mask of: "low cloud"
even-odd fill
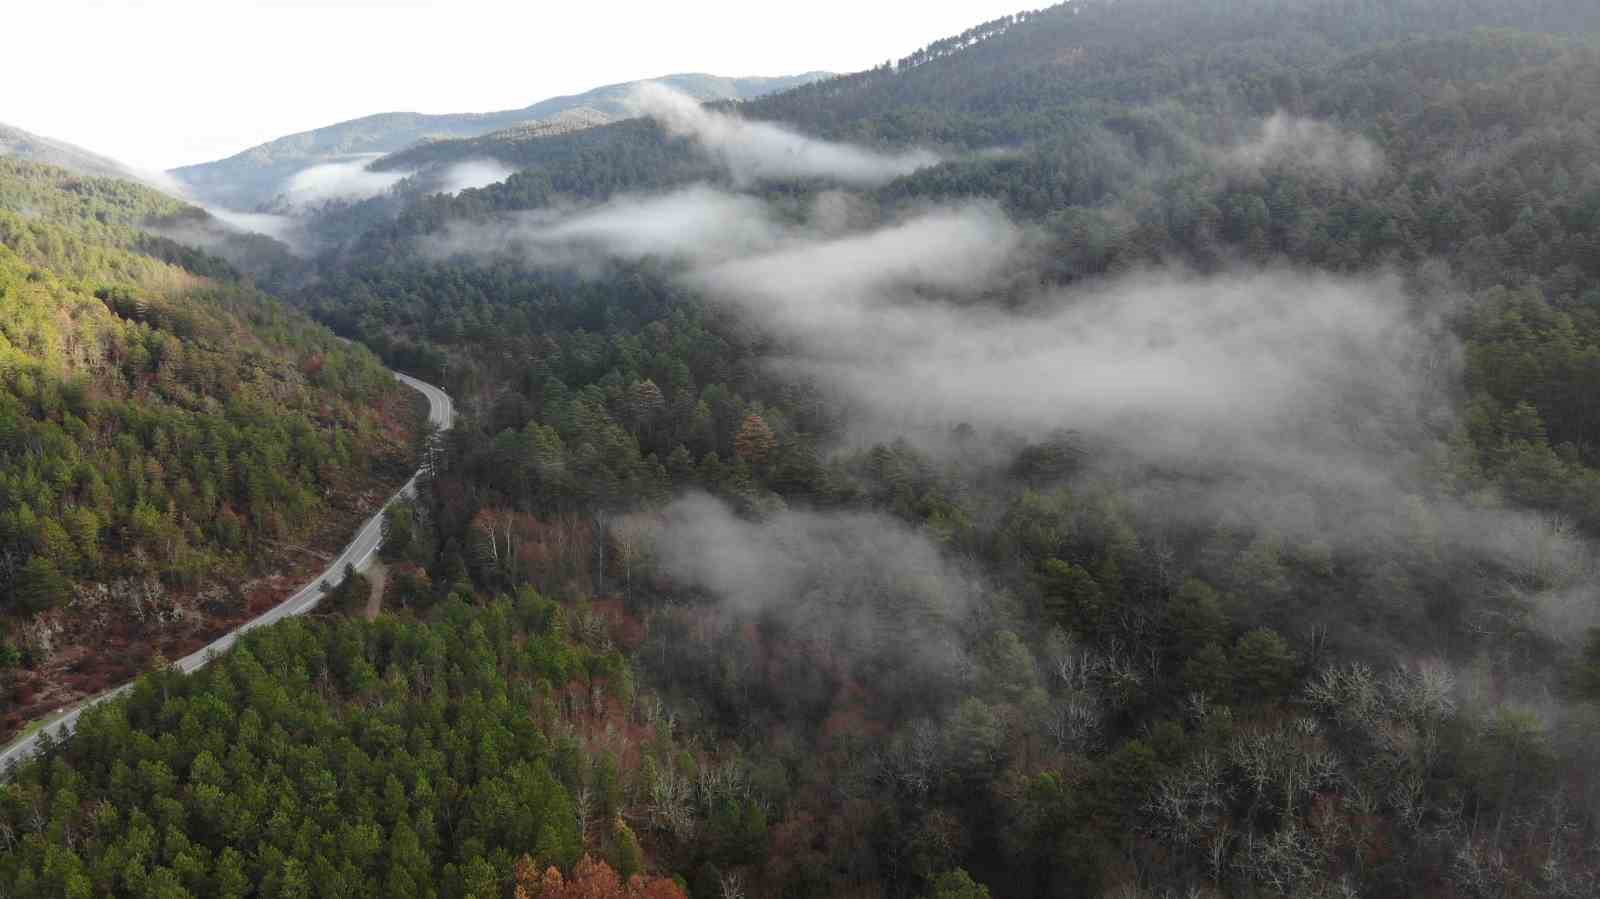
[[[176,198],[182,199],[188,202],[194,202],[186,185],[171,173],[156,169],[137,168],[130,170],[135,179],[147,186]]]
[[[1088,289],[1042,292],[1023,305],[1001,305],[966,296],[963,302],[940,302],[929,294],[973,291],[1004,273],[1020,243],[1016,230],[985,210],[941,211],[864,236],[790,249],[704,268],[693,276],[708,293],[757,317],[795,349],[784,364],[835,387],[872,413],[953,424],[958,421],[1041,435],[1061,426],[1124,438],[1151,455],[1191,456],[1213,442],[1233,456],[1247,440],[1318,433],[1317,445],[1346,442],[1339,435],[1379,421],[1351,421],[1351,416],[1394,416],[1385,426],[1417,421],[1426,365],[1450,348],[1436,344],[1426,323],[1412,317],[1396,281],[1354,281],[1280,270],[1259,270],[1203,279],[1172,271],[1127,277]]]
[[[1016,259],[1024,235],[991,205],[970,206],[935,210],[891,226],[840,237],[801,237],[768,251],[696,268],[689,279],[714,297],[747,309],[779,332],[810,345],[827,346],[837,337],[846,337],[848,346],[894,354],[905,341],[920,342],[924,335],[913,334],[912,319],[916,314],[942,315],[937,304],[901,306],[895,299],[914,301],[920,291],[972,293],[997,280]],[[841,345],[826,350],[831,358],[848,351]]]
[[[1094,454],[1197,479],[1145,491],[1153,506],[1192,510],[1198,519],[1235,515],[1308,540],[1333,531],[1355,540],[1403,531],[1405,496],[1420,487],[1425,454],[1451,426],[1459,350],[1436,316],[1423,314],[1395,276],[1350,278],[1283,268],[1249,268],[1207,277],[1180,270],[1151,270],[1072,289],[1035,287],[1028,280],[1034,249],[1029,235],[990,205],[930,209],[902,221],[841,236],[795,236],[768,251],[693,266],[685,277],[707,296],[759,323],[783,348],[771,364],[785,374],[817,384],[843,402],[864,441],[902,433],[936,435],[924,445],[934,450],[957,423],[1038,440],[1069,428],[1088,444],[1116,450]],[[1442,539],[1488,546],[1482,514],[1444,514]]]
[[[1235,168],[1257,169],[1277,165],[1310,167],[1338,176],[1362,179],[1378,174],[1383,164],[1383,155],[1380,149],[1364,136],[1347,133],[1326,122],[1296,117],[1279,111],[1264,121],[1251,139],[1222,152],[1223,163]]]
[[[238,249],[234,242],[237,232],[261,234],[283,243],[293,253],[306,255],[312,242],[302,222],[290,215],[242,212],[205,203],[195,198],[183,182],[168,172],[140,169],[135,172],[140,182],[205,211],[221,225],[181,220],[151,230],[173,240],[217,254],[231,262],[239,262]]]
[[[206,211],[223,223],[238,230],[262,234],[280,241],[296,253],[303,254],[308,251],[309,239],[300,220],[287,215],[264,213],[246,213],[213,206],[202,206]]]
[[[713,258],[761,249],[780,239],[783,229],[759,201],[751,197],[724,193],[703,187],[693,188],[648,198],[622,198],[553,223],[539,233],[539,239],[548,242],[591,245],[618,256],[635,258],[652,255],[669,255]]]
[[[468,160],[451,166],[442,173],[439,191],[451,194],[456,194],[469,189],[480,189],[505,180],[513,174],[515,170],[498,161],[490,159]]]
[[[824,178],[859,187],[880,184],[940,162],[935,154],[920,149],[896,154],[880,153],[860,147],[808,137],[774,123],[749,121],[734,115],[707,109],[694,98],[657,83],[646,83],[637,89],[632,100],[641,112],[657,120],[670,134],[693,139],[709,154],[724,165],[737,183],[746,184],[763,180],[789,178]]]
[[[1175,268],[1139,272],[1072,289],[1030,287],[1034,243],[991,205],[931,209],[899,222],[843,235],[794,237],[771,250],[693,267],[687,277],[713,301],[738,309],[778,339],[777,370],[820,386],[842,402],[862,442],[904,435],[938,453],[957,424],[1039,440],[1074,431],[1095,476],[1112,479],[1151,520],[1210,528],[1232,520],[1299,542],[1321,541],[1344,550],[1386,556],[1404,547],[1465,567],[1492,560],[1509,591],[1532,591],[1530,613],[1547,628],[1572,619],[1594,556],[1571,527],[1526,510],[1440,495],[1433,475],[1455,423],[1462,352],[1442,318],[1454,304],[1448,292],[1418,300],[1396,275],[1346,277],[1285,267],[1250,267],[1204,276]]]
[[[1317,481],[1373,486],[1388,476],[1374,474],[1367,458],[1392,459],[1396,447],[1415,447],[1448,416],[1456,349],[1435,320],[1419,315],[1394,277],[1347,278],[1283,269],[1254,269],[1203,277],[1176,270],[1148,272],[1071,290],[1039,288],[1032,279],[1037,241],[989,203],[933,208],[875,227],[860,227],[878,213],[847,194],[823,194],[809,210],[780,212],[753,197],[697,187],[652,197],[627,197],[584,210],[535,212],[488,224],[458,223],[427,245],[433,255],[512,253],[532,264],[556,265],[658,256],[682,262],[681,278],[714,301],[741,310],[779,339],[786,351],[773,364],[830,388],[852,405],[856,420],[881,425],[885,433],[916,427],[945,429],[959,422],[1039,437],[1064,427],[1132,448],[1143,459],[1315,473]]]
[[[356,159],[315,165],[295,173],[285,184],[285,194],[290,204],[296,206],[314,205],[332,200],[359,200],[382,194],[412,173],[395,171],[374,171],[366,168],[374,156],[363,156]]]
[[[707,591],[737,612],[752,616],[776,616],[800,641],[815,641],[836,655],[902,659],[926,673],[951,672],[964,655],[956,638],[971,615],[977,614],[982,587],[927,538],[892,518],[868,513],[783,510],[754,523],[735,515],[724,503],[699,493],[678,499],[665,509],[651,534],[650,549],[660,572],[678,585]]]
[[[624,197],[587,209],[527,211],[487,222],[456,222],[422,245],[425,253],[436,258],[514,256],[531,265],[583,267],[600,265],[608,258],[635,260],[650,256],[701,259],[724,259],[770,247],[782,240],[787,229],[755,198],[698,186],[659,195]]]
[[[1441,318],[1454,304],[1446,289],[1420,303],[1396,275],[1341,276],[1285,267],[1246,267],[1207,276],[1176,268],[1137,272],[1067,289],[1040,285],[1035,274],[1047,239],[1013,222],[991,203],[930,207],[889,219],[864,199],[829,191],[802,208],[699,187],[658,196],[623,198],[591,209],[527,214],[514,224],[460,225],[446,233],[458,250],[519,253],[533,265],[657,256],[677,261],[679,279],[715,303],[737,310],[776,340],[769,364],[782,374],[817,385],[841,403],[852,443],[907,437],[933,453],[964,452],[949,437],[962,422],[985,434],[1042,441],[1069,428],[1085,446],[1095,474],[1117,480],[1136,505],[1163,519],[1212,528],[1219,521],[1248,522],[1282,537],[1382,553],[1384,541],[1429,540],[1452,558],[1490,558],[1511,571],[1532,572],[1535,552],[1572,555],[1579,543],[1518,510],[1466,504],[1438,496],[1428,472],[1445,453],[1444,438],[1455,427],[1461,350]]]

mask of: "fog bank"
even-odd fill
[[[393,171],[372,171],[366,167],[375,156],[368,155],[351,160],[314,165],[295,173],[285,183],[285,196],[295,206],[312,205],[333,200],[360,200],[382,194],[412,173]]]
[[[785,178],[825,178],[856,186],[876,185],[938,163],[938,156],[922,149],[891,154],[805,136],[776,123],[751,121],[723,112],[707,109],[692,97],[655,82],[638,87],[632,101],[642,113],[658,121],[671,135],[693,139],[702,149],[726,167],[737,183],[746,184],[761,180]]]

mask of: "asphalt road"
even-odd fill
[[[172,664],[186,673],[192,673],[207,664],[213,656],[223,653],[232,647],[241,633],[307,612],[316,606],[323,594],[323,584],[336,585],[343,580],[347,564],[359,572],[368,567],[381,541],[383,513],[381,509],[359,528],[354,538],[328,568],[304,587],[275,607]],[[70,733],[83,710],[117,696],[132,688],[133,681],[83,702],[60,718],[0,752],[0,777],[5,777],[14,763],[19,763],[34,753],[40,736],[48,732],[58,740]],[[454,419],[453,400],[439,388],[403,374],[395,373],[399,380],[425,395],[429,404],[429,421],[441,430],[448,429]],[[386,503],[384,508],[401,498],[413,496],[419,471]]]

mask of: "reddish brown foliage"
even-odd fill
[[[33,701],[37,691],[35,682],[31,679],[18,679],[13,691],[14,702],[19,705],[25,705]]]
[[[627,652],[631,652],[643,643],[646,633],[646,628],[639,618],[628,613],[619,598],[596,599],[592,604],[593,610],[607,621],[608,633],[614,643]]]
[[[527,514],[511,514],[494,510],[495,515],[510,515],[509,526],[519,573],[529,579],[541,592],[579,594],[588,593],[589,572],[594,554],[592,525],[588,520],[572,515],[547,521]]]
[[[673,880],[635,875],[625,885],[610,865],[586,855],[575,868],[570,879],[566,878],[553,865],[540,874],[530,857],[524,856],[515,865],[516,899],[686,899],[685,895]]]
[[[734,440],[735,451],[739,458],[752,463],[765,462],[777,446],[777,439],[770,427],[760,415],[752,413],[744,421]]]

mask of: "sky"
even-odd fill
[[[827,0],[777,4],[732,0],[558,3],[533,0],[14,0],[5,10],[6,64],[13,77],[0,99],[0,121],[148,169],[162,169],[225,157],[276,137],[382,111],[470,112],[520,108],[547,97],[580,92],[605,84],[689,71],[731,76],[794,74],[811,70],[856,71],[905,55],[929,42],[1030,5],[1024,0]]]

